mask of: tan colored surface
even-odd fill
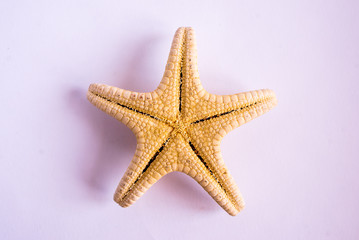
[[[237,127],[268,111],[276,105],[276,98],[272,90],[260,90],[231,95],[214,95],[206,92],[201,85],[197,69],[197,56],[194,32],[192,28],[179,28],[175,34],[165,72],[160,84],[155,91],[147,93],[139,93],[99,84],[91,84],[87,95],[90,102],[102,110],[128,126],[135,133],[137,140],[137,148],[131,163],[117,188],[114,198],[121,206],[126,207],[135,202],[149,187],[166,174],[175,171],[181,171],[194,178],[212,197],[217,203],[231,215],[236,215],[244,206],[244,201],[233,179],[224,164],[220,151],[220,141],[228,132]]]

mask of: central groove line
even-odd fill
[[[184,53],[187,47],[186,46],[186,35],[187,31],[185,28],[184,34],[184,38],[181,47],[181,58],[180,67],[179,90],[179,114],[181,114],[182,106],[182,93],[183,75],[183,67],[185,58]]]
[[[182,68],[183,67],[181,62],[180,75],[180,83],[179,90],[180,88],[179,97],[179,111],[181,114],[182,106],[182,79],[183,75]],[[183,60],[182,61],[183,63]]]
[[[191,124],[195,124],[201,122],[215,118],[225,115],[226,115],[239,110],[240,109],[236,109],[223,113],[219,114],[209,117],[202,119],[196,121],[191,123]]]
[[[132,111],[145,115],[152,118],[160,121],[164,121],[165,123],[165,121],[157,117],[144,112],[140,111],[136,109],[119,103],[106,98],[98,94],[93,93],[95,94],[93,95],[97,95],[96,96],[101,98],[109,102],[117,105]]]
[[[224,192],[228,195],[226,190],[224,188],[220,182],[214,174],[212,170],[209,167],[202,157],[192,143],[189,140],[189,144],[191,148],[194,152],[196,155],[204,165],[206,169],[207,169],[219,185]]]
[[[132,189],[134,185],[138,182],[145,173],[150,166],[156,159],[161,152],[162,152],[164,148],[167,144],[169,141],[171,137],[169,137],[161,146],[152,157],[148,163],[147,163],[145,167],[142,171],[141,173],[131,185],[125,194],[123,195],[122,200],[127,196]]]
[[[156,152],[154,155],[147,164],[145,168],[143,170],[141,174],[141,175],[144,174],[149,167],[152,163],[163,150],[166,145],[170,139],[170,137],[169,137]]]
[[[231,110],[223,113],[214,115],[203,119],[197,120],[191,123],[191,124],[195,124],[205,121],[223,116],[229,114],[233,112],[241,111],[245,109],[255,105],[259,103],[258,101],[256,102],[255,102],[246,106],[236,109]]]

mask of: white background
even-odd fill
[[[101,1],[4,1],[0,1],[0,104],[1,108],[0,169],[0,239],[359,239],[359,165],[358,160],[359,108],[358,85],[359,66],[358,1]],[[135,91],[153,91],[162,77],[174,32],[179,26],[191,26],[196,30],[200,76],[204,87],[211,93],[228,94],[263,88],[271,88],[276,92],[279,103],[274,110],[228,134],[221,144],[224,159],[245,198],[246,208],[235,217],[228,216],[193,179],[180,173],[174,173],[164,177],[130,208],[122,209],[112,199],[115,189],[134,153],[136,141],[132,133],[123,125],[94,107],[85,99],[89,83],[102,83]]]

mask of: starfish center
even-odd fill
[[[185,138],[187,138],[187,134],[186,129],[188,127],[188,123],[187,125],[181,118],[178,118],[175,122],[170,125],[173,127],[173,131],[176,136],[176,134],[180,134]]]

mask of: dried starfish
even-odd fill
[[[114,195],[114,200],[123,207],[128,207],[133,203],[158,180],[165,175],[174,171],[184,172],[196,180],[212,197],[219,205],[231,215],[236,215],[244,206],[244,201],[235,183],[224,164],[220,150],[220,141],[231,130],[266,112],[276,105],[276,96],[271,90],[260,90],[230,95],[216,95],[208,93],[201,85],[197,69],[197,56],[194,32],[192,28],[179,28],[175,34],[163,78],[157,89],[152,92],[142,93],[133,92],[100,84],[91,84],[87,96],[90,102],[105,112],[123,123],[133,131],[137,139],[137,148],[134,156]]]

